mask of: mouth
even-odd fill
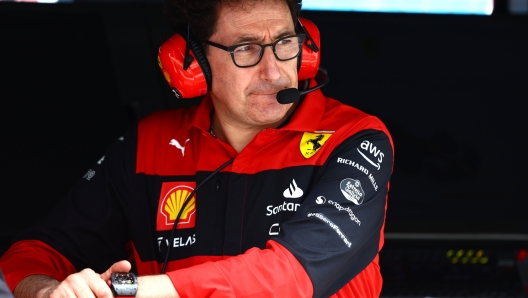
[[[277,99],[278,93],[282,91],[283,90],[288,89],[289,84],[282,84],[276,83],[274,84],[256,85],[256,87],[249,90],[248,95],[250,97],[252,97],[259,100],[269,100],[276,101]]]
[[[251,93],[251,95],[260,96],[276,96],[278,92],[273,92],[275,93]]]
[[[271,93],[265,92],[267,93],[250,93],[249,96],[250,102],[251,100],[254,104],[275,105],[277,102],[277,93]]]
[[[274,99],[277,95],[278,91],[274,92],[264,92],[252,93],[248,94],[251,96],[262,97],[274,97]]]

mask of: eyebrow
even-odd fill
[[[235,44],[252,42],[256,42],[260,40],[261,40],[261,38],[256,36],[255,36],[248,35],[239,37],[235,40]],[[274,40],[277,40],[285,36],[292,35],[293,35],[296,33],[289,30],[285,30],[283,31],[282,31],[278,34],[274,36]]]

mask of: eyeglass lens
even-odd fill
[[[237,65],[242,66],[250,66],[258,63],[261,57],[264,47],[259,44],[246,44],[235,48],[233,52],[233,57]],[[277,40],[272,46],[276,57],[280,60],[287,60],[291,59],[295,57],[299,54],[300,50],[300,45],[302,41],[302,37],[294,36],[287,37]]]

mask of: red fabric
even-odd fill
[[[238,153],[228,144],[212,139],[200,138],[198,134],[209,134],[209,122],[202,119],[208,119],[213,107],[209,94],[204,98],[199,106],[190,110],[177,109],[158,112],[158,117],[148,117],[140,122],[138,128],[138,141],[136,167],[136,173],[143,173],[149,175],[171,176],[178,172],[178,175],[194,175],[195,170],[206,171],[214,171],[226,161],[235,156],[238,158],[222,171],[251,174],[272,169],[282,169],[286,163],[289,167],[311,165],[322,165],[332,153],[333,149],[348,136],[365,129],[377,129],[388,133],[381,123],[371,121],[373,117],[368,117],[361,111],[347,107],[347,121],[356,124],[347,130],[342,129],[343,125],[343,107],[340,102],[330,99],[321,100],[322,94],[315,92],[306,95],[305,104],[301,105],[288,123],[281,129],[268,128],[260,132],[258,138],[253,139],[249,146],[251,150],[246,149]],[[269,144],[271,140],[280,140],[284,147],[292,146],[299,148],[300,137],[298,132],[316,132],[320,126],[335,132],[318,152],[318,158],[306,158],[299,154],[299,150],[283,151],[280,158],[260,164],[255,162],[255,156],[264,156],[270,150]],[[185,147],[185,159],[180,150],[169,144],[174,139]],[[202,154],[204,146],[208,148],[207,154]],[[198,129],[182,129],[182,127],[193,127]],[[185,143],[188,138],[193,141]],[[245,158],[253,162],[245,162]],[[157,144],[167,144],[165,147]]]
[[[274,241],[269,241],[265,250],[254,248],[239,256],[216,262],[209,262],[199,265],[167,273],[179,294],[182,298],[189,297],[250,297],[254,298],[261,297],[311,297],[313,293],[313,288],[309,277],[293,255],[283,247]]]
[[[40,274],[49,276],[60,281],[64,280],[67,276],[77,271],[73,265],[63,256],[58,252],[43,242],[36,240],[27,240],[14,243],[6,253],[0,258],[0,267],[4,274],[8,286],[12,292],[21,280],[28,276]],[[28,268],[31,268],[31,273],[28,273]]]

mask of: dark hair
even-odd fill
[[[234,6],[248,2],[254,3],[260,0],[165,0],[164,13],[169,23],[175,32],[181,33],[187,35],[187,24],[189,24],[192,33],[195,39],[201,42],[207,40],[214,32],[217,21],[219,8],[224,5]],[[274,0],[286,2],[289,8],[294,24],[299,16],[302,3],[302,0]]]

